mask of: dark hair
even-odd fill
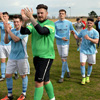
[[[82,18],[84,17],[79,17]]]
[[[42,8],[46,10],[48,10],[48,7],[47,6],[43,4],[38,4],[40,5],[37,5],[36,9],[41,9]]]
[[[90,17],[86,19],[88,20],[86,21],[90,21],[94,22],[94,19]]]
[[[3,15],[7,14],[9,16],[8,12],[3,12]]]
[[[66,15],[66,10],[62,9],[60,9],[59,12],[63,11],[63,13],[64,11]]]
[[[15,15],[12,17],[16,19],[19,18],[21,22],[22,20],[22,16],[20,15]]]
[[[81,18],[77,18],[76,21],[79,21],[80,19]]]

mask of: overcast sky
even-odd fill
[[[98,16],[99,14],[100,16],[100,0],[0,0],[0,12],[6,11],[11,14],[16,14],[20,13],[21,9],[26,7],[33,8],[34,14],[36,14],[36,6],[39,4],[46,4],[48,7],[49,16],[56,16],[57,18],[58,14],[59,9],[65,9],[67,11],[67,15],[70,16],[70,15],[73,16],[88,16],[88,13],[92,11],[92,10],[96,12]],[[69,8],[70,7],[72,8]]]

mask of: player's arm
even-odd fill
[[[72,30],[71,32],[73,35],[75,39],[80,39],[75,33],[75,29],[74,31]]]
[[[21,39],[12,33],[10,28],[8,24],[5,24],[5,27],[6,31],[10,36],[14,42],[16,42],[21,41],[19,40]]]
[[[22,26],[20,30],[20,32],[22,35],[26,35],[26,34],[30,35],[31,33],[29,29],[25,27]]]
[[[71,32],[73,35],[75,39],[79,39],[78,36],[77,37],[78,34],[76,30],[74,28],[71,22],[70,24],[70,28]],[[77,34],[77,35],[76,35],[76,34]]]
[[[85,24],[81,22],[83,28],[84,26],[85,28]]]
[[[4,23],[5,29],[5,35],[4,40],[5,44],[8,44],[10,41],[8,37],[7,27],[8,28],[10,29],[8,24],[6,23]]]
[[[97,39],[93,39],[91,38],[87,35],[85,35],[84,38],[91,41],[92,43],[97,44],[98,44],[99,39],[95,38]]]
[[[59,37],[61,36],[57,35],[57,31],[55,34],[55,38],[58,39],[66,41],[67,41],[69,40],[65,38],[67,37]]]
[[[33,16],[33,10],[32,9],[30,10],[27,8],[25,9],[24,10],[25,15],[29,18],[34,27],[40,35],[46,35],[50,34],[50,32],[48,28],[46,27],[41,27],[37,22]]]
[[[6,30],[5,35],[4,41],[6,45],[7,44],[11,41],[8,39],[8,34]]]
[[[16,42],[20,41],[20,38],[15,35],[10,31],[12,30],[9,30],[8,33],[11,37],[14,42]]]

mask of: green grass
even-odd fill
[[[51,80],[53,84],[54,88],[54,89],[56,100],[100,100],[100,65],[100,54],[99,56],[100,49],[98,49],[97,58],[97,64],[93,66],[93,71],[91,77],[90,76],[91,81],[90,83],[83,85],[80,84],[81,80],[80,62],[79,59],[79,52],[77,52],[77,50],[76,41],[72,35],[71,34],[70,44],[68,60],[68,63],[71,74],[71,78],[66,78],[66,74],[65,73],[65,78],[63,83],[59,84],[58,81],[59,77],[60,79],[61,71],[61,67],[62,65],[60,57],[59,57],[55,41],[54,44],[56,57],[51,68],[50,77]],[[29,57],[29,61],[31,68],[30,67],[31,72],[30,75],[28,75],[29,82],[28,83],[27,97],[26,100],[33,100],[34,92],[35,88],[34,87],[35,84],[34,79],[35,70],[33,64],[33,60],[31,46],[31,37],[30,35],[27,48],[28,50]],[[13,90],[14,100],[16,100],[20,95],[22,91],[22,81],[20,77],[18,80],[14,80],[13,78]],[[4,82],[0,82],[0,99],[4,97],[7,93],[6,81],[2,81]],[[42,100],[49,100],[49,99],[45,90],[44,91],[44,92]],[[87,69],[87,64],[86,67]]]

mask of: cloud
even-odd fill
[[[14,2],[10,5],[12,6],[16,6],[17,7],[21,5],[21,2],[19,1],[15,1],[17,2]]]
[[[63,9],[62,8],[66,10],[68,15],[70,14],[70,9],[71,11],[71,15],[74,16],[83,16],[81,15],[85,16],[85,15],[87,16],[90,11],[94,10],[96,13],[100,15],[99,12],[100,14],[99,8],[100,10],[100,1],[98,0],[52,0],[54,1],[50,0],[28,0],[30,1],[24,0],[16,0],[18,1],[10,0],[1,0],[0,5],[0,9],[1,13],[3,11],[8,11],[10,13],[20,13],[20,11],[21,9],[26,7],[33,8],[34,13],[36,13],[36,6],[39,4],[44,4],[48,5],[49,9],[48,9],[50,17],[51,16],[58,16],[58,13],[59,9]],[[71,9],[67,8],[70,7],[71,7]]]

